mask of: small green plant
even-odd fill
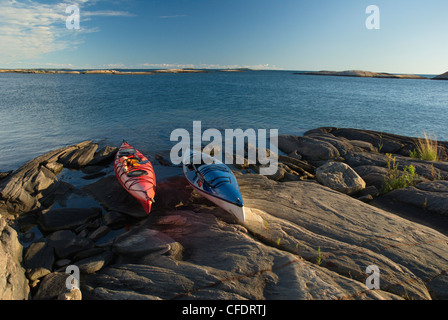
[[[384,177],[382,189],[383,192],[386,193],[396,189],[403,188],[414,185],[416,180],[415,166],[411,165],[406,166],[403,170],[399,170],[399,167],[394,156],[393,158],[391,154],[387,154],[387,172]]]
[[[322,261],[322,253],[320,249],[320,247],[318,247],[318,254],[316,258],[316,263],[319,265],[321,265]]]
[[[409,156],[412,158],[419,158],[419,155],[417,150],[415,148],[414,150],[410,150],[409,152]]]
[[[422,210],[423,208],[425,210],[427,206],[428,202],[428,198],[426,196],[423,204],[422,206]]]
[[[433,163],[431,166],[431,176],[433,181],[440,180],[441,180],[441,171],[437,169],[435,169]]]
[[[378,149],[378,153],[380,153],[384,145],[383,141],[383,137],[382,133],[379,134]]]
[[[269,226],[267,221],[266,220],[262,220],[264,221],[265,230],[269,232]]]
[[[424,131],[424,138],[417,140],[415,144],[416,148],[412,151],[409,151],[410,157],[428,161],[439,161],[438,147],[438,143],[436,137],[431,137]]]

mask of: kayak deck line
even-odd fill
[[[155,174],[151,162],[139,151],[124,141],[118,151],[115,158],[114,165],[114,171],[118,180],[125,190],[140,202],[147,214],[150,213],[152,203],[154,203],[156,184]],[[130,164],[124,164],[129,160],[130,160]]]
[[[185,155],[183,161],[183,171],[185,177],[191,186],[203,196],[221,208],[237,217],[239,221],[245,222],[245,212],[241,194],[237,181],[233,173],[226,165],[215,158],[203,153],[193,150],[189,150]],[[191,164],[189,160],[193,157],[197,158],[200,154],[202,160],[209,160],[198,164]]]

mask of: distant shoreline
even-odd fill
[[[330,76],[353,77],[357,77],[380,78],[384,78],[405,79],[432,79],[425,77],[421,76],[412,74],[394,74],[381,72],[381,73],[377,72],[373,72],[360,70],[349,70],[345,71],[322,71],[312,72],[296,73],[294,74],[309,75]]]
[[[0,69],[0,73],[10,73],[33,74],[99,74],[122,75],[151,75],[163,73],[171,73],[175,74],[180,73],[199,73],[222,72],[241,72],[250,71],[250,69],[240,68],[235,69],[219,69],[215,70],[207,69],[160,69],[152,70],[130,71],[107,69],[97,69],[81,70],[59,69]]]
[[[296,72],[293,74],[302,75],[309,75],[328,76],[351,77],[377,78],[407,79],[435,80],[448,80],[448,72],[430,77],[412,74],[396,74],[381,72],[375,72],[359,70],[334,71],[322,70],[324,71],[314,71],[300,72]]]
[[[378,78],[407,79],[436,80],[448,80],[448,72],[438,75],[397,74],[382,72],[375,72],[359,70],[333,71],[321,70],[323,71],[306,71],[284,70],[255,70],[247,68],[221,69],[196,69],[192,68],[162,69],[80,69],[75,70],[71,69],[57,69],[35,68],[30,68],[26,69],[0,69],[0,73],[40,74],[95,74],[118,75],[144,75],[167,74],[190,73],[202,73],[225,72],[234,72],[236,73],[250,71],[278,71],[291,72],[296,75],[309,75],[328,76],[351,77]]]

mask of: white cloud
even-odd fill
[[[102,10],[104,11],[82,11],[82,15],[83,17],[98,16],[108,16],[113,17],[117,16],[126,17],[134,17],[135,15],[131,13],[122,11]]]
[[[231,65],[211,64],[201,64],[197,66],[197,68],[206,69],[232,69],[245,68],[255,70],[281,70],[277,66],[268,64],[248,65]]]
[[[99,28],[93,28],[87,29],[82,27],[82,21],[88,20],[94,16],[133,16],[129,13],[120,11],[89,11],[84,9],[96,3],[98,0],[70,0],[69,3],[45,4],[40,3],[34,0],[0,0],[0,63],[7,66],[17,63],[23,60],[36,59],[47,53],[73,48],[82,43],[82,39],[81,35],[92,32],[97,32]],[[81,29],[77,30],[67,30],[65,22],[70,15],[65,12],[66,8],[70,5],[77,5],[80,9]]]
[[[246,68],[254,70],[281,70],[277,66],[268,64],[250,65],[232,65],[210,64],[197,64],[199,65],[191,64],[183,64],[161,63],[157,64],[153,63],[144,63],[131,67],[136,69],[143,68],[149,68],[154,69],[158,68],[169,69],[180,69],[184,68],[184,69],[188,68],[195,69],[231,69]]]
[[[195,65],[191,64],[179,64],[161,63],[157,64],[153,63],[144,63],[137,66],[135,67],[138,68],[147,68],[156,69],[160,68],[165,69],[176,69],[191,68],[195,68]]]
[[[164,19],[178,18],[182,17],[186,17],[186,15],[171,15],[167,16],[159,16],[159,18]]]
[[[101,69],[126,69],[128,68],[125,64],[121,63],[112,63],[108,64],[104,64],[98,67]]]

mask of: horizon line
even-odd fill
[[[86,71],[125,70],[237,70],[260,71],[274,71],[297,72],[322,72],[326,71],[331,72],[358,71],[380,73],[387,73],[397,75],[439,75],[444,73],[437,74],[433,73],[410,73],[378,71],[374,71],[359,69],[349,69],[339,70],[321,69],[317,70],[309,69],[295,69],[273,68],[255,68],[248,66],[210,67],[195,67],[197,66],[188,67],[184,65],[180,66],[175,66],[171,65],[163,67],[161,64],[161,68],[151,68],[145,67],[141,68],[137,67],[136,68],[126,67],[121,66],[117,68],[112,66],[110,67],[86,68],[66,67],[51,67],[13,68],[6,68],[0,67],[0,70],[8,70],[12,71],[17,70],[61,70],[82,71]]]

